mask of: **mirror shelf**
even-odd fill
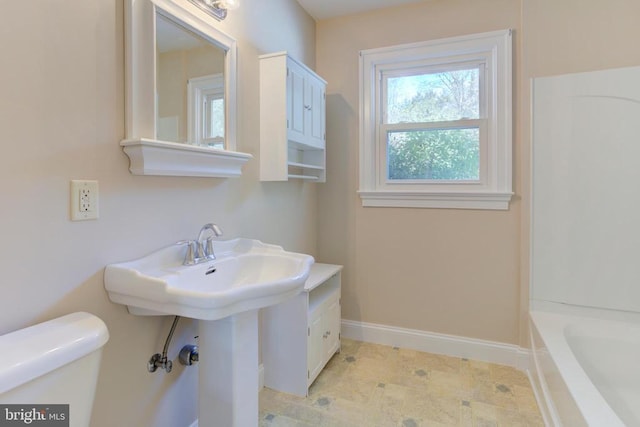
[[[139,139],[125,140],[120,143],[130,160],[130,172],[135,175],[178,176],[213,177],[226,178],[241,176],[241,167],[254,156],[250,154],[180,143],[141,138]]]
[[[227,178],[241,176],[242,167],[253,155],[236,151],[236,75],[237,49],[235,40],[215,27],[214,20],[186,0],[125,0],[125,101],[126,121],[125,138],[120,144],[130,160],[130,172],[135,175],[192,176]],[[187,143],[168,141],[162,135],[158,135],[158,101],[156,20],[159,14],[204,39],[213,46],[224,51],[224,63],[222,73],[224,77],[224,108],[225,122],[224,149],[195,144],[193,140]]]

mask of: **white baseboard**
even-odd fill
[[[341,332],[343,337],[356,340],[397,347],[482,361],[514,367],[523,371],[527,371],[529,366],[529,350],[513,345],[483,340],[390,326],[370,323],[347,320],[343,319],[341,323]]]

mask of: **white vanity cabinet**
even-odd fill
[[[304,289],[300,294],[280,304],[263,309],[262,338],[262,356],[264,368],[264,382],[265,386],[279,391],[306,397],[310,386],[332,356],[340,350],[341,298],[341,274],[342,266],[316,263],[312,267]]]
[[[326,182],[325,168],[325,137],[326,103],[325,96],[326,82],[308,67],[292,58],[284,52],[260,56],[260,180],[265,181],[286,181],[290,179],[302,179],[318,182]]]

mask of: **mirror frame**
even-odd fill
[[[224,177],[240,176],[242,165],[253,156],[236,151],[237,97],[236,87],[237,57],[237,41],[212,25],[215,20],[186,0],[126,0],[125,18],[125,139],[120,143],[131,162],[130,171],[134,174],[145,175],[201,176]],[[156,13],[159,13],[178,24],[195,32],[226,52],[224,69],[225,113],[225,150],[187,144],[157,140],[156,115]]]

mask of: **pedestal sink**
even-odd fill
[[[239,427],[258,426],[258,309],[279,303],[295,295],[302,290],[314,260],[311,256],[283,251],[281,247],[246,238],[215,242],[216,260],[190,266],[183,266],[187,246],[179,244],[169,246],[137,260],[108,265],[105,270],[105,287],[112,302],[126,305],[130,313],[137,315],[178,315],[199,320],[199,427]]]

